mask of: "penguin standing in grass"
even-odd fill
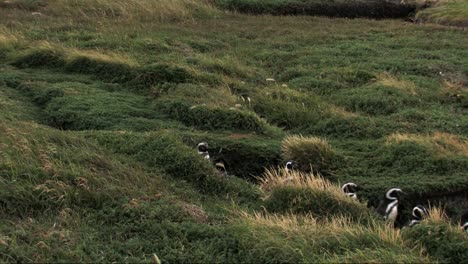
[[[341,188],[344,194],[349,197],[356,200],[358,199],[357,194],[357,184],[351,182],[349,183],[344,184]]]
[[[468,211],[466,211],[461,217],[460,225],[463,231],[468,232]]]
[[[422,205],[418,205],[413,208],[412,213],[413,218],[412,219],[408,225],[410,227],[412,227],[418,224],[429,215],[429,213],[427,209],[423,206]]]
[[[210,156],[208,150],[208,143],[204,142],[202,142],[197,145],[198,154],[202,156],[205,159],[210,160]]]
[[[386,193],[384,197],[380,202],[379,206],[377,208],[377,213],[383,216],[384,220],[391,222],[395,224],[396,219],[397,221],[398,214],[398,210],[399,196],[401,195],[402,191],[401,189],[397,188],[390,188]]]

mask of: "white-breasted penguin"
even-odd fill
[[[429,213],[427,209],[423,206],[422,205],[418,205],[414,207],[412,211],[412,215],[413,217],[408,225],[410,227],[412,227],[420,223],[423,219],[427,217]]]
[[[197,145],[198,154],[202,156],[205,159],[210,160],[210,156],[208,150],[208,143],[204,142],[202,142]]]
[[[466,211],[463,215],[462,213],[460,224],[461,228],[466,232],[468,232],[468,211]]]
[[[344,184],[341,188],[344,194],[349,197],[353,199],[358,199],[357,194],[357,189],[358,185],[354,183],[351,182],[349,183]]]
[[[398,215],[398,207],[399,197],[402,192],[402,190],[398,188],[390,188],[386,193],[384,197],[380,202],[379,206],[377,208],[377,213],[383,216],[384,220],[389,221],[393,223],[395,223],[396,220]]]

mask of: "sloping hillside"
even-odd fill
[[[5,262],[154,262],[156,256],[163,262],[420,262],[443,261],[456,262],[467,259],[468,240],[456,225],[462,211],[468,207],[468,149],[467,34],[463,31],[430,25],[418,25],[398,20],[377,20],[296,16],[245,15],[227,12],[213,3],[200,0],[157,1],[144,0],[28,1],[0,1],[0,257]],[[403,188],[401,223],[408,222],[411,208],[419,203],[443,206],[452,223],[434,209],[430,220],[413,229],[395,229],[385,224],[368,206],[376,206],[386,190],[393,187]],[[196,145],[207,141],[212,161],[225,161],[228,177],[220,175],[212,164],[197,154]],[[288,151],[287,135],[320,138],[320,144]],[[354,201],[342,195],[339,185],[350,181],[359,184],[361,201]],[[287,172],[281,169],[291,157],[301,163],[303,171]]]

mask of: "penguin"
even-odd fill
[[[377,213],[383,216],[384,220],[391,222],[395,224],[398,214],[398,207],[399,197],[402,192],[402,190],[398,188],[390,188],[386,193],[384,197],[380,202],[379,206],[377,208]]]
[[[293,161],[288,161],[285,166],[286,173],[287,171],[288,173],[294,170],[295,166],[295,162]]]
[[[427,209],[423,206],[422,205],[418,205],[413,208],[412,213],[413,218],[408,225],[410,227],[412,227],[418,224],[429,215],[429,213]]]
[[[225,176],[227,175],[227,171],[225,166],[225,162],[222,160],[220,160],[215,163],[215,167],[219,173]]]
[[[356,200],[358,199],[356,192],[358,187],[357,184],[351,182],[349,183],[344,184],[341,188],[344,194],[349,197]]]
[[[468,232],[468,211],[466,211],[461,217],[460,225],[463,231]]]
[[[208,150],[208,143],[204,142],[202,142],[197,145],[198,154],[202,156],[205,159],[210,160],[210,156]]]

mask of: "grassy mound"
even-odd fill
[[[400,232],[375,222],[365,229],[360,225],[341,217],[335,217],[326,221],[322,221],[309,215],[305,216],[299,216],[291,214],[281,215],[274,214],[268,215],[259,213],[251,214],[243,214],[234,221],[236,233],[241,236],[240,243],[250,249],[244,253],[246,260],[253,261],[259,257],[277,262],[285,263],[298,262],[313,262],[317,261],[327,263],[339,260],[354,260],[354,262],[410,262],[429,262],[429,258],[417,254],[418,246],[409,252],[405,245]],[[266,250],[265,245],[270,245]]]
[[[153,64],[143,67],[139,67],[133,60],[115,54],[105,55],[96,52],[73,50],[64,50],[63,48],[44,42],[37,48],[30,49],[25,51],[21,54],[15,55],[11,64],[17,67],[24,68],[43,68],[64,69],[66,72],[92,75],[101,80],[107,82],[126,84],[133,88],[139,88],[148,89],[154,85],[166,83],[181,83],[186,82],[194,78],[187,70],[179,67],[167,64]]]
[[[99,150],[95,145],[85,142],[81,137],[73,136],[64,136],[60,132],[41,127],[30,123],[22,123],[14,127],[11,123],[2,123],[0,128],[3,134],[2,141],[1,169],[3,190],[0,196],[0,203],[3,211],[8,214],[20,216],[34,215],[44,212],[56,213],[65,208],[101,208],[112,205],[118,196],[123,197],[135,194],[136,190],[141,189],[152,188],[161,182],[160,178],[153,178],[142,171],[134,170],[131,166],[125,165],[119,159],[107,158],[105,152]],[[36,132],[26,134],[21,131],[33,130]],[[126,188],[126,184],[133,187]],[[8,190],[7,186],[13,189]]]
[[[346,217],[355,221],[370,221],[372,213],[366,209],[364,205],[346,196],[339,187],[333,184],[327,180],[318,176],[295,171],[291,172],[287,172],[284,170],[270,170],[265,173],[261,180],[261,188],[266,192],[265,208],[271,212],[280,213],[309,214],[317,218],[325,219],[335,217]]]
[[[390,18],[407,17],[416,10],[416,4],[411,2],[387,1],[372,0],[334,1],[315,0],[311,1],[303,0],[270,0],[266,1],[250,0],[215,0],[220,7],[244,13],[255,14],[290,15],[306,15],[355,18],[358,17],[383,18]]]
[[[437,23],[445,25],[455,26],[466,27],[468,26],[468,4],[465,0],[445,1],[441,0],[439,1],[435,1],[435,4],[426,9],[419,11],[416,15],[416,21],[426,22]]]
[[[298,88],[303,89],[311,90],[310,83],[304,84],[295,82],[299,79],[294,79],[290,82],[297,87],[296,89],[282,86],[278,87],[272,87],[268,89],[263,89],[253,98],[252,108],[255,112],[266,119],[267,121],[293,133],[320,134],[324,134],[339,138],[346,137],[381,137],[383,133],[380,129],[370,124],[368,118],[359,115],[351,111],[359,110],[351,106],[349,111],[338,105],[331,103],[330,100],[318,95],[319,91],[314,91],[310,93],[295,90]],[[329,81],[321,81],[325,83],[323,90],[328,92],[335,91],[334,85],[329,85]],[[356,101],[363,100],[362,90],[359,90],[359,96],[356,92]],[[351,102],[345,100],[349,95],[343,96],[344,106],[347,107]],[[348,85],[340,82],[335,82],[339,85]],[[381,99],[369,96],[376,101]]]
[[[62,50],[51,47],[50,45],[45,44],[40,47],[29,50],[20,55],[16,58],[12,64],[17,67],[27,68],[30,67],[40,67],[59,68],[65,66],[65,61],[64,54]]]
[[[169,101],[159,101],[158,105],[161,112],[183,123],[188,126],[193,126],[205,130],[217,130],[242,131],[258,133],[262,134],[268,132],[268,127],[267,123],[251,112],[234,109],[213,108],[205,106],[192,106],[186,102],[171,100]]]
[[[300,170],[305,171],[310,171],[311,169],[316,172],[326,173],[326,174],[331,172],[330,170],[334,167],[333,163],[337,155],[326,139],[315,137],[289,136],[282,141],[282,153],[283,159],[287,161],[292,160],[296,162]]]
[[[395,134],[389,136],[386,147],[383,149],[382,158],[382,163],[392,163],[393,167],[400,173],[407,173],[411,171],[419,170],[426,174],[439,174],[448,173],[453,174],[457,172],[461,172],[467,165],[466,160],[466,140],[449,134],[438,133],[429,136],[407,135]]]
[[[466,263],[468,255],[468,236],[459,228],[454,227],[447,223],[446,215],[445,217],[440,209],[432,208],[429,218],[413,228],[405,229],[402,236],[410,242],[407,242],[416,245],[422,245],[427,254],[438,261],[449,263]]]

